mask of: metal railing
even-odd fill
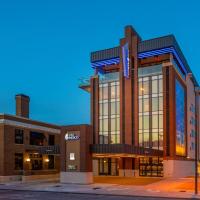
[[[90,79],[88,78],[80,78],[79,77],[78,82],[79,87],[90,86]]]

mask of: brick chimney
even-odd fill
[[[23,94],[18,94],[15,96],[16,104],[16,115],[22,117],[29,118],[29,104],[30,100],[29,96],[27,96]]]

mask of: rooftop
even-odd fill
[[[142,41],[138,43],[138,58],[142,58],[149,57],[156,55],[164,54],[169,53],[173,53],[173,54],[182,68],[186,73],[192,73],[192,72],[183,53],[182,52],[180,47],[174,35],[169,35],[165,36]],[[97,67],[103,63],[105,64],[109,64],[110,62],[115,63],[119,63],[120,51],[120,46],[117,46],[117,47],[91,52],[91,56],[90,58],[93,68]],[[198,83],[193,74],[193,79],[196,87],[200,85]]]

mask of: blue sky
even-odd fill
[[[17,0],[0,0],[0,108],[0,113],[4,113],[15,114],[15,106],[14,95],[18,93],[23,93],[30,96],[31,100],[30,109],[30,118],[58,124],[69,124],[90,123],[90,95],[78,88],[78,79],[82,77],[88,77],[93,74],[90,64],[90,52],[96,50],[112,47],[118,45],[119,40],[123,35],[125,25],[132,25],[141,36],[143,40],[170,34],[175,35],[188,62],[198,81],[200,82],[200,69],[199,65],[200,45],[200,1],[196,0],[169,0],[165,1],[155,0],[83,0],[53,0]]]

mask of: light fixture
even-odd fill
[[[45,162],[49,162],[49,161],[48,157],[46,160],[45,158]]]
[[[27,157],[26,162],[30,162],[30,158],[28,158]]]
[[[143,91],[144,91],[144,88],[141,87],[140,90]]]

